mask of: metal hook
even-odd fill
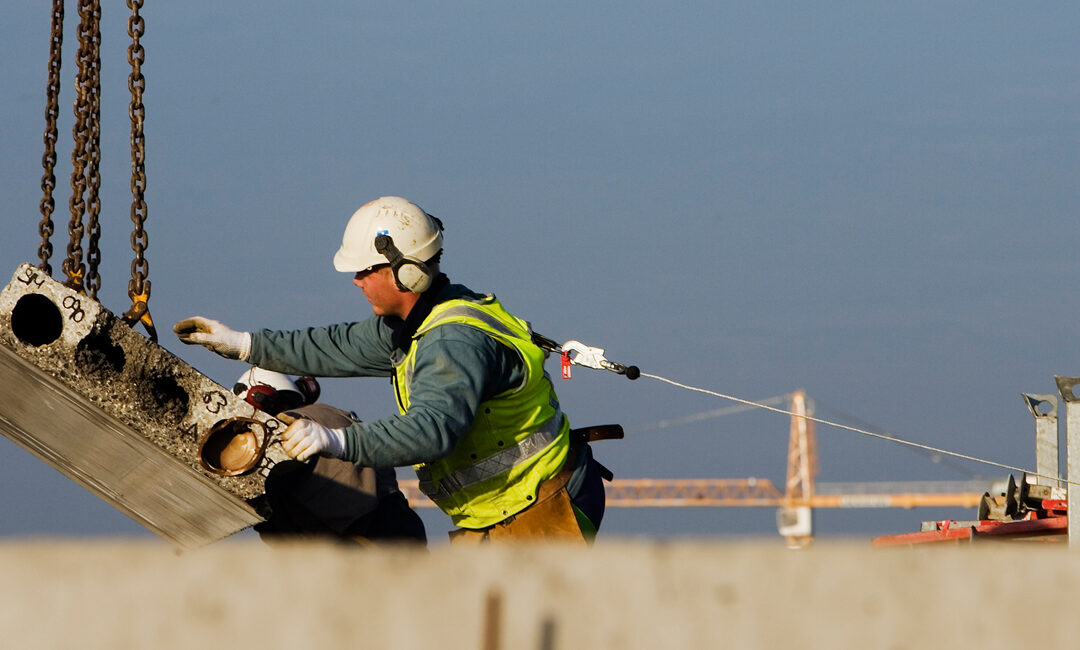
[[[640,370],[635,366],[627,366],[607,360],[604,356],[604,349],[588,346],[576,340],[571,340],[562,344],[560,352],[567,357],[572,364],[585,366],[590,368],[607,370],[627,376],[631,380],[637,379],[640,375]]]

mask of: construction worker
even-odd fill
[[[300,537],[324,537],[357,542],[405,542],[426,544],[426,534],[422,520],[410,507],[398,487],[394,470],[390,468],[377,470],[330,457],[318,456],[308,462],[292,460],[276,463],[266,478],[265,492],[271,515],[254,528],[264,540]],[[317,402],[320,392],[319,383],[311,376],[295,380],[282,373],[253,366],[236,380],[232,391],[260,410],[283,417],[283,412],[290,418],[306,418],[329,427],[347,427],[356,420],[351,414],[331,406]]]
[[[534,342],[528,323],[508,313],[497,299],[451,283],[439,269],[443,240],[442,222],[401,197],[383,197],[361,207],[350,218],[334,260],[336,270],[354,274],[353,283],[364,292],[375,315],[365,321],[290,331],[240,332],[202,316],[185,319],[174,328],[181,341],[204,346],[224,356],[295,374],[392,377],[400,414],[382,419],[335,428],[306,420],[291,424],[282,436],[287,453],[300,460],[319,454],[373,467],[415,466],[421,489],[460,527],[450,535],[457,542],[527,539],[592,540],[604,514],[603,468],[593,460],[589,445],[571,441],[569,426],[543,364],[547,353]]]

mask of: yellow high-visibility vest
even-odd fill
[[[522,383],[480,404],[471,429],[462,436],[453,452],[440,460],[415,466],[421,490],[439,506],[458,527],[476,529],[493,525],[523,510],[536,500],[539,485],[559,472],[569,452],[569,422],[561,412],[551,381],[544,371],[545,352],[532,342],[528,323],[508,313],[493,295],[479,301],[455,299],[437,305],[417,329],[408,353],[395,367],[394,383],[399,409],[404,415],[409,409],[409,392],[419,339],[435,327],[452,323],[474,327],[515,351],[524,362],[525,378]]]

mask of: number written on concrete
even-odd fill
[[[37,272],[30,268],[26,268],[21,276],[17,276],[17,280],[29,286],[31,284],[39,288],[43,285],[45,281],[44,277],[41,277]]]
[[[62,302],[63,308],[70,310],[69,318],[74,322],[81,322],[85,317],[85,313],[81,308],[81,301],[77,298],[73,296],[66,296]]]
[[[194,441],[197,441],[198,437],[198,429],[197,424],[193,423],[185,427],[181,427],[180,429],[182,436],[189,437]]]
[[[223,393],[219,391],[213,391],[205,393],[202,397],[202,400],[206,406],[207,411],[213,414],[219,413],[222,407],[226,405],[227,401]]]

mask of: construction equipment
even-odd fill
[[[1065,489],[1029,483],[1025,474],[1018,485],[1011,475],[1007,487],[1000,495],[983,494],[976,519],[972,521],[960,521],[948,520],[923,522],[920,532],[874,537],[874,546],[902,546],[931,543],[958,542],[972,542],[986,540],[1006,541],[1011,540],[1066,541],[1068,532],[1068,505]]]
[[[906,546],[930,543],[1029,540],[1056,542],[1067,541],[1071,548],[1078,543],[1078,515],[1068,506],[1076,492],[1080,462],[1080,397],[1076,393],[1080,378],[1056,376],[1055,381],[1067,411],[1067,473],[1064,480],[1059,473],[1058,432],[1058,397],[1050,394],[1023,393],[1022,398],[1036,422],[1036,448],[1037,474],[1031,482],[1025,473],[1018,484],[1011,475],[1004,490],[993,495],[983,494],[975,520],[924,521],[919,532],[883,536],[872,539],[875,546]]]
[[[697,507],[806,507],[811,509],[890,508],[911,509],[921,507],[977,507],[986,491],[993,489],[994,481],[921,481],[874,483],[818,483],[818,492],[809,499],[793,501],[787,498],[770,479],[749,477],[742,479],[702,478],[616,478],[606,486],[607,506],[612,507],[640,508]],[[399,485],[413,507],[435,507],[418,489],[415,480],[399,480]]]

